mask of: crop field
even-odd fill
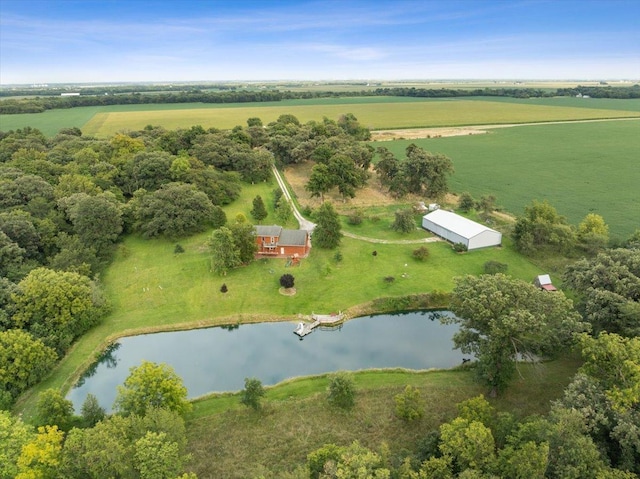
[[[372,146],[385,146],[402,159],[406,146],[413,142],[429,151],[446,154],[453,160],[455,171],[450,184],[455,193],[467,191],[477,198],[485,194],[495,194],[498,204],[510,212],[518,214],[533,200],[547,200],[573,224],[577,224],[590,212],[602,215],[609,226],[611,237],[626,238],[640,227],[640,170],[638,163],[640,148],[640,120],[524,126],[510,128],[492,129],[488,134],[442,138],[377,142]]]
[[[53,136],[63,127],[79,127],[85,134],[106,137],[119,131],[141,129],[150,124],[172,129],[199,124],[207,128],[212,127],[223,129],[232,128],[237,125],[246,125],[246,120],[251,117],[260,117],[265,124],[275,120],[281,114],[292,113],[303,122],[311,120],[334,119],[345,113],[352,113],[366,126],[373,129],[407,128],[556,121],[627,117],[640,116],[640,100],[625,100],[557,98],[523,100],[507,98],[428,99],[404,97],[356,97],[352,98],[324,98],[309,100],[290,100],[279,102],[222,104],[189,103],[185,104],[122,105],[52,110],[36,114],[0,115],[0,132],[30,126],[40,129],[45,135]]]

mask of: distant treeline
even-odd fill
[[[526,88],[439,89],[409,88],[378,88],[374,90],[348,91],[313,91],[263,90],[253,91],[229,89],[224,91],[205,91],[194,89],[172,92],[125,92],[120,86],[115,90],[83,89],[83,94],[76,96],[51,96],[0,100],[0,114],[39,113],[45,110],[92,106],[139,104],[192,103],[229,103],[270,102],[295,99],[306,99],[339,97],[394,96],[405,97],[438,98],[481,96],[498,97],[529,98],[584,95],[594,98],[610,98],[623,99],[640,98],[640,85],[636,84],[630,87],[588,87],[564,88],[553,90]],[[217,90],[225,90],[221,86]]]

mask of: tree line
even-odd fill
[[[582,86],[549,90],[537,88],[492,88],[458,89],[445,88],[433,89],[409,87],[378,88],[371,90],[349,91],[299,91],[268,89],[261,90],[231,89],[223,91],[210,91],[194,88],[173,92],[148,93],[143,91],[127,92],[127,89],[97,91],[84,89],[80,96],[48,96],[46,91],[37,90],[40,96],[24,98],[10,98],[0,101],[0,114],[38,113],[53,109],[64,109],[85,106],[97,106],[143,104],[272,102],[296,99],[306,99],[340,97],[361,97],[392,96],[426,98],[444,98],[481,96],[492,97],[535,98],[582,95],[597,98],[631,99],[640,98],[640,84],[627,87],[593,86]],[[7,92],[0,92],[0,96],[6,96]],[[34,93],[28,91],[29,96]]]

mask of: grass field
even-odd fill
[[[79,127],[85,134],[106,137],[118,131],[141,129],[150,124],[163,126],[168,129],[191,126],[197,124],[224,129],[246,124],[246,120],[251,117],[259,117],[266,123],[273,121],[282,113],[295,114],[301,121],[320,120],[324,117],[336,119],[342,114],[352,112],[367,128],[378,129],[449,126],[481,124],[536,122],[640,116],[640,100],[627,100],[556,98],[521,100],[508,98],[426,99],[403,97],[355,97],[351,98],[324,98],[309,100],[290,100],[279,102],[223,104],[205,104],[199,103],[147,105],[120,105],[100,107],[86,107],[63,110],[52,110],[37,114],[7,115],[0,116],[0,132],[30,126],[36,127],[49,136],[54,136],[62,127]]]
[[[443,422],[450,420],[457,415],[455,404],[483,393],[483,388],[473,381],[471,372],[463,370],[418,372],[397,370],[360,372],[353,375],[357,391],[355,409],[347,413],[333,409],[327,404],[326,391],[328,380],[326,376],[295,380],[267,390],[262,412],[256,413],[240,405],[238,395],[226,395],[195,402],[193,411],[188,419],[189,452],[193,454],[192,467],[199,477],[247,478],[270,472],[269,477],[281,477],[306,461],[307,454],[327,443],[347,445],[356,440],[367,447],[378,451],[384,442],[389,445],[391,458],[408,455],[416,451],[418,441]],[[548,412],[551,401],[559,397],[580,364],[574,359],[567,358],[535,366],[520,365],[521,376],[500,398],[490,401],[497,410],[511,412],[517,417]],[[394,396],[402,392],[407,384],[418,388],[426,404],[425,416],[413,424],[404,424],[394,416]]]
[[[484,194],[495,194],[499,205],[515,214],[521,214],[524,207],[534,200],[547,200],[573,224],[577,224],[590,212],[602,215],[609,226],[611,237],[628,238],[640,225],[640,170],[638,163],[640,152],[640,120],[624,121],[528,126],[490,130],[490,134],[441,138],[379,142],[373,146],[385,146],[402,158],[407,145],[414,143],[430,151],[446,154],[453,160],[455,171],[450,183],[452,191],[459,193],[467,191],[477,198]]]
[[[146,240],[133,236],[127,237],[120,245],[115,261],[102,276],[102,282],[109,298],[113,300],[113,310],[103,323],[87,333],[64,359],[52,376],[25,396],[27,409],[31,409],[36,392],[49,387],[70,387],[73,381],[110,339],[135,332],[269,320],[295,320],[298,315],[342,310],[371,301],[377,298],[452,289],[454,277],[465,274],[481,274],[485,261],[494,260],[509,264],[509,271],[513,276],[529,281],[538,273],[538,269],[526,259],[514,252],[507,241],[505,247],[480,250],[464,255],[455,254],[449,244],[442,242],[429,244],[430,257],[422,264],[411,257],[416,244],[375,244],[344,238],[340,249],[344,260],[335,262],[335,251],[313,248],[309,258],[303,259],[299,267],[285,269],[285,260],[271,259],[257,261],[246,267],[234,270],[223,278],[211,273],[206,244],[208,232],[179,241],[186,253],[174,255],[175,242],[164,240]],[[276,182],[247,186],[243,190],[243,201],[236,202],[227,208],[227,217],[232,218],[240,211],[248,217],[255,195],[269,198]],[[294,297],[279,294],[279,277],[286,272],[294,274],[297,293]],[[224,295],[218,291],[224,282],[230,290]],[[394,276],[397,280],[390,285],[383,280],[387,276]],[[375,257],[371,254],[374,249],[379,253]],[[269,216],[266,223],[273,221]]]

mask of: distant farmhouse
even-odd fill
[[[270,257],[292,257],[301,258],[305,257],[309,254],[311,247],[309,231],[303,230],[295,230],[285,229],[277,225],[256,225],[255,230],[256,241],[258,248],[257,256]]]
[[[449,211],[438,209],[423,216],[422,227],[452,243],[462,243],[470,250],[493,246],[499,246],[501,243],[502,234],[490,228]]]

